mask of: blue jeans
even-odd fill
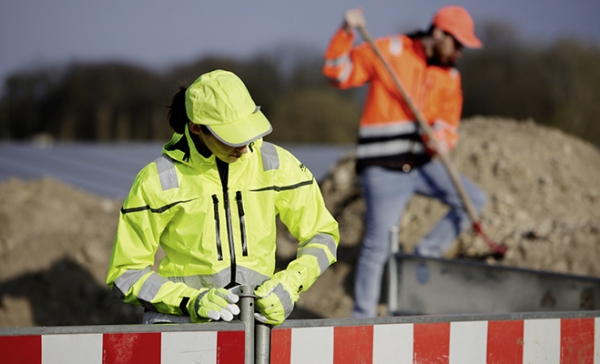
[[[380,298],[382,276],[384,267],[390,253],[389,232],[391,227],[398,225],[408,202],[414,193],[438,199],[450,207],[449,211],[419,243],[415,250],[415,254],[430,257],[441,257],[450,247],[457,236],[471,225],[471,220],[453,183],[444,165],[438,160],[434,160],[407,173],[389,170],[376,166],[368,167],[362,172],[360,177],[366,204],[366,214],[365,219],[366,229],[356,267],[355,273],[353,317],[376,317],[376,307]],[[480,214],[486,202],[486,196],[481,190],[464,176],[459,177],[476,211]]]

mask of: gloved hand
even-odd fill
[[[432,141],[427,134],[423,133],[422,136],[424,142],[428,153],[433,156],[438,155],[445,155],[449,154],[456,144],[458,140],[458,135],[455,127],[441,120],[436,120],[431,127],[433,139]]]
[[[435,139],[432,141],[428,141],[427,146],[427,151],[431,156],[442,155],[447,155],[451,152],[447,144],[442,140],[439,140]]]
[[[229,290],[222,288],[201,289],[198,296],[188,302],[186,307],[190,315],[192,322],[198,322],[205,318],[217,320],[231,321],[235,315],[240,314],[240,309],[235,303],[239,301],[239,296]]]
[[[346,11],[344,15],[344,27],[346,30],[348,32],[355,28],[362,27],[366,26],[366,21],[363,14],[362,8],[355,8]]]
[[[255,303],[259,312],[255,313],[255,319],[266,324],[279,325],[290,315],[302,289],[302,279],[300,273],[295,271],[288,271],[284,270],[277,273],[271,279],[264,282],[253,291],[257,297]]]

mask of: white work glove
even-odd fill
[[[192,322],[202,321],[204,319],[231,321],[235,315],[239,315],[240,311],[239,307],[235,303],[239,302],[239,296],[229,290],[222,288],[201,289],[198,296],[188,302],[187,307]]]
[[[366,27],[366,21],[363,14],[362,8],[353,8],[355,9],[350,9],[345,12],[344,17],[344,21],[343,25],[346,31],[349,32],[353,29],[360,27]]]

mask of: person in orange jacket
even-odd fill
[[[461,6],[444,6],[435,13],[428,30],[405,35],[399,34],[375,39],[374,43],[423,117],[431,126],[434,138],[430,141],[420,129],[416,119],[385,67],[368,43],[355,44],[355,28],[366,27],[366,21],[361,8],[346,10],[342,27],[335,33],[325,53],[325,61],[322,71],[335,88],[346,89],[368,85],[366,100],[360,121],[356,159],[356,170],[361,182],[367,206],[365,220],[366,228],[355,272],[353,317],[375,317],[380,294],[383,269],[390,252],[389,229],[398,224],[409,200],[415,193],[435,198],[451,207],[449,211],[417,245],[414,254],[430,257],[443,257],[457,236],[471,224],[470,218],[454,185],[444,166],[435,156],[449,153],[456,145],[463,101],[460,73],[454,66],[464,47],[479,48],[483,45],[474,32],[474,23],[469,13]],[[459,176],[477,212],[482,212],[486,202],[486,194],[464,176]]]

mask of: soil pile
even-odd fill
[[[489,118],[471,118],[463,121],[460,128],[461,141],[451,157],[456,168],[486,191],[489,201],[481,217],[481,225],[491,240],[508,246],[508,252],[503,260],[488,259],[488,263],[600,277],[600,213],[600,154],[594,146],[554,129],[542,127],[532,122]],[[52,179],[31,180],[11,179],[0,183],[0,274],[0,327],[111,324],[140,323],[141,308],[121,303],[104,283],[121,201],[98,197]],[[337,262],[300,299],[291,318],[331,318],[350,317],[353,270],[363,232],[364,200],[354,172],[354,156],[350,154],[340,160],[321,183],[327,205],[340,224],[341,239]],[[416,196],[410,203],[400,223],[399,239],[404,251],[409,252],[447,209],[441,203]],[[469,230],[458,239],[448,257],[477,257],[489,253],[487,246],[475,232]],[[285,229],[280,230],[278,259],[281,268],[295,255],[296,243]]]
[[[104,283],[111,252],[121,201],[100,198],[53,179],[29,180],[11,179],[0,184],[0,242],[0,327],[83,325],[130,323],[138,322],[141,315],[138,307],[122,304]]]
[[[600,267],[597,263],[600,255],[600,154],[597,148],[560,131],[537,125],[532,121],[519,121],[494,118],[472,118],[463,121],[459,129],[460,141],[451,158],[455,168],[487,192],[488,203],[481,216],[481,226],[487,236],[494,242],[507,245],[508,250],[503,260],[499,261],[489,257],[487,263],[580,275],[600,277]],[[321,317],[349,317],[352,305],[353,267],[357,257],[364,228],[363,222],[365,206],[359,183],[354,172],[354,155],[348,155],[333,166],[321,186],[328,207],[340,224],[341,239],[337,263],[328,269],[310,290],[300,298],[299,305]],[[412,252],[418,242],[448,209],[436,200],[415,196],[410,202],[399,224],[399,241],[404,252]],[[446,257],[451,258],[479,258],[491,253],[482,237],[471,229],[459,237]]]

